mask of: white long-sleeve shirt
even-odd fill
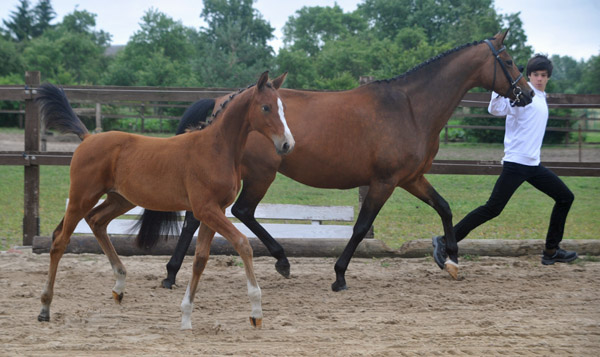
[[[537,166],[540,162],[540,157],[541,147],[549,115],[545,92],[537,90],[530,82],[529,84],[535,93],[532,103],[524,107],[511,107],[509,99],[498,95],[497,93],[493,92],[488,108],[488,112],[495,116],[506,116],[505,134],[504,141],[504,155],[502,162],[512,162],[530,166]]]

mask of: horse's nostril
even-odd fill
[[[286,142],[285,142],[282,147],[283,151],[285,152],[289,151],[290,145]]]

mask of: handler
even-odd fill
[[[571,262],[577,258],[577,253],[560,249],[559,244],[563,237],[565,221],[575,196],[558,176],[540,164],[540,151],[549,115],[545,89],[553,69],[552,63],[546,56],[538,54],[528,61],[526,73],[530,81],[529,85],[534,89],[535,95],[532,103],[524,107],[511,107],[509,100],[493,92],[488,108],[489,113],[496,116],[506,116],[506,123],[504,145],[503,169],[486,204],[477,208],[464,217],[454,228],[457,243],[465,238],[472,230],[500,214],[517,188],[525,181],[552,198],[555,202],[552,212],[541,261],[545,265],[550,265],[556,262]],[[439,236],[433,238],[433,257],[442,270],[446,259],[445,237]]]

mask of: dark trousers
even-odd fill
[[[474,229],[484,223],[498,216],[502,211],[513,194],[523,182],[527,182],[550,197],[555,201],[546,238],[546,249],[556,249],[563,237],[565,221],[574,198],[573,194],[560,178],[542,165],[534,166],[528,166],[510,162],[504,162],[502,172],[495,184],[491,195],[486,204],[475,209],[454,226],[455,235],[457,242],[463,239]]]

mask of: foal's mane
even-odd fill
[[[232,101],[235,97],[243,92],[248,89],[256,85],[255,83],[247,86],[248,87],[238,89],[237,91],[229,95],[227,99],[223,102],[222,102],[217,110],[211,114],[210,118],[205,122],[201,122],[197,125],[189,128],[185,131],[189,132],[203,129],[206,127],[211,125],[219,114],[224,110],[228,103]],[[265,84],[270,87],[272,85],[269,83]]]
[[[425,67],[435,63],[451,54],[458,52],[466,48],[474,46],[484,42],[485,40],[476,41],[469,43],[464,44],[444,52],[421,63],[409,70],[402,74],[392,78],[379,80],[370,83],[379,83],[383,82],[388,83],[396,80],[403,79]],[[488,40],[496,39],[492,37]]]

